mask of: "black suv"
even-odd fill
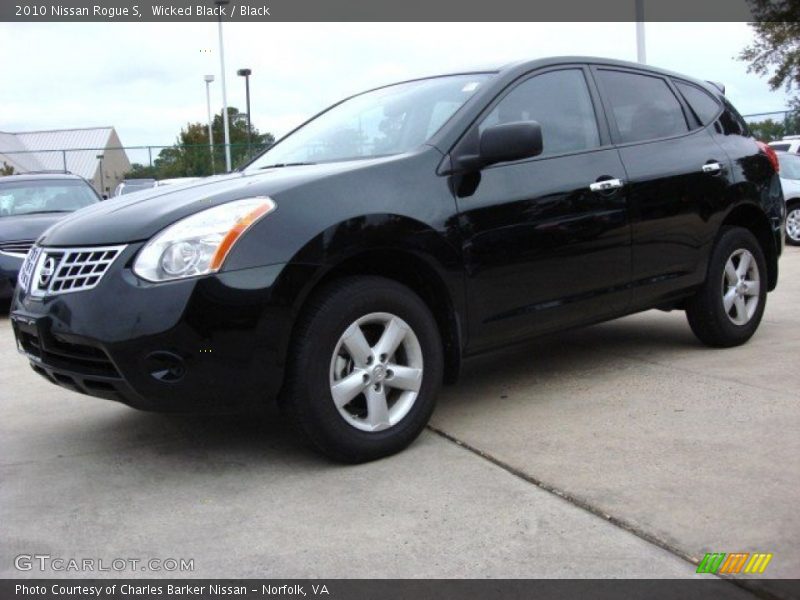
[[[785,208],[773,155],[755,142],[739,114],[715,86],[669,72],[616,61],[588,58],[560,58],[513,64],[497,70],[454,74],[382,87],[341,101],[292,132],[239,172],[175,188],[160,188],[85,209],[49,229],[28,256],[13,304],[12,323],[18,342],[37,374],[67,388],[153,411],[232,412],[256,409],[275,397],[316,447],[339,461],[364,461],[396,452],[412,441],[429,420],[441,382],[455,379],[463,358],[551,331],[594,323],[655,307],[686,310],[691,327],[703,343],[720,347],[741,344],[753,335],[763,315],[767,292],[776,287]]]

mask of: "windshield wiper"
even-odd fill
[[[302,166],[313,165],[317,163],[311,162],[291,162],[289,163],[277,163],[260,167],[259,166],[259,170],[262,170],[272,168],[279,168],[295,166]]]

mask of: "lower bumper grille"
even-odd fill
[[[22,348],[27,354],[45,365],[55,369],[69,371],[84,376],[120,379],[120,375],[117,369],[104,351],[92,346],[67,342],[52,336],[45,340],[35,332],[20,330],[18,334],[18,339]]]

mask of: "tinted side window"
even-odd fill
[[[677,81],[674,81],[676,86],[703,126],[707,125],[715,119],[720,111],[720,107],[717,101],[708,93],[693,85]]]
[[[622,143],[633,142],[662,138],[688,132],[688,126],[680,104],[668,85],[662,78],[626,72],[607,70],[599,70],[598,75],[605,94],[609,100]]]
[[[577,68],[550,72],[535,76],[518,85],[500,101],[479,126],[480,131],[494,125],[518,121],[535,120],[541,125],[544,149],[542,155],[550,155],[591,149],[600,146],[600,137],[591,99],[583,72]]]
[[[724,111],[720,117],[720,121],[724,135],[734,135],[749,136],[749,129],[746,123],[733,106],[726,100],[724,100]]]

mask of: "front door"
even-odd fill
[[[580,66],[539,72],[522,81],[497,100],[471,134],[476,138],[481,129],[495,124],[533,119],[542,125],[544,152],[536,158],[495,165],[455,182],[466,269],[469,306],[469,333],[468,352],[476,352],[532,335],[604,318],[624,311],[628,303],[631,262],[630,228],[626,207],[623,167],[617,150],[611,146],[603,119],[598,119],[597,98],[587,83],[587,72]]]

